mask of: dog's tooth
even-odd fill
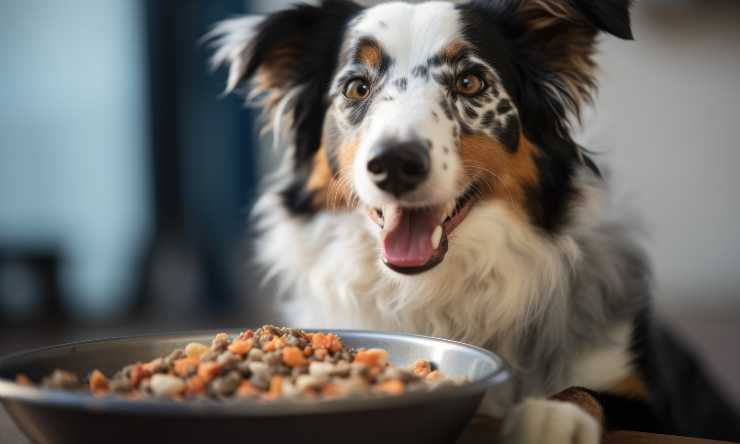
[[[441,225],[438,225],[433,232],[431,238],[431,242],[434,250],[438,249],[440,244],[443,232],[443,229]]]
[[[447,204],[447,206],[445,212],[446,217],[451,217],[455,209],[456,203],[455,205],[455,201],[452,201]]]

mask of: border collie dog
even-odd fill
[[[289,323],[309,327],[343,327],[406,331],[458,340],[488,348],[503,356],[513,368],[517,405],[507,410],[502,433],[508,443],[597,443],[603,429],[618,428],[730,439],[740,437],[738,422],[721,395],[707,382],[695,360],[649,314],[650,268],[629,227],[609,206],[603,177],[585,149],[572,140],[572,125],[595,91],[595,44],[600,31],[630,40],[629,0],[497,0],[468,2],[384,3],[367,9],[349,1],[326,0],[317,5],[301,5],[264,17],[244,17],[221,22],[212,32],[215,65],[229,65],[228,91],[243,87],[262,108],[285,160],[254,209],[258,232],[257,257],[290,297],[285,314]],[[493,412],[495,402],[483,406]]]

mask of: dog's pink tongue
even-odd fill
[[[393,220],[386,220],[386,233],[383,243],[383,250],[385,261],[394,266],[411,268],[425,265],[433,258],[435,251],[432,245],[431,237],[435,229],[440,223],[438,211],[428,210],[396,209],[398,213],[393,215]]]

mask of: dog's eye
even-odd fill
[[[458,77],[455,83],[455,89],[457,93],[464,95],[471,96],[477,94],[481,92],[485,89],[485,83],[483,79],[475,74],[470,73]]]
[[[352,100],[362,100],[368,97],[370,90],[370,84],[362,78],[356,78],[349,81],[345,87],[344,94],[346,97]]]

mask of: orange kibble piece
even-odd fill
[[[362,350],[358,351],[355,357],[354,362],[362,363],[370,367],[378,366],[383,367],[387,364],[388,358],[388,354],[385,350],[381,349],[373,348],[375,349]]]
[[[278,337],[274,337],[268,342],[267,342],[263,348],[264,351],[268,352],[272,352],[276,350],[285,346],[285,344],[282,338]]]
[[[17,374],[16,377],[16,383],[20,385],[28,386],[32,386],[33,384],[29,377],[28,376],[24,374]]]
[[[186,390],[187,394],[192,395],[204,394],[207,382],[203,378],[199,376],[194,376],[187,380],[186,386]]]
[[[198,366],[197,375],[201,378],[206,382],[209,382],[220,373],[221,367],[218,363],[214,362],[203,362]]]
[[[95,394],[103,394],[108,392],[109,388],[109,381],[102,372],[96,369],[91,373],[89,383],[90,390]]]
[[[274,400],[280,397],[282,393],[283,377],[278,375],[274,375],[271,379],[269,390],[266,396],[269,400]]]
[[[337,384],[330,383],[326,383],[321,389],[321,395],[328,398],[338,396],[341,394],[341,390]]]
[[[396,379],[390,379],[383,382],[378,385],[378,389],[383,392],[390,395],[401,395],[404,391],[404,384],[400,380]]]
[[[429,362],[425,360],[416,360],[414,367],[414,373],[419,376],[423,378],[430,374],[431,370],[431,366]]]
[[[285,365],[289,367],[293,367],[304,366],[308,364],[308,362],[301,351],[298,347],[285,347],[282,352],[282,360]]]
[[[303,351],[303,355],[306,357],[308,357],[312,355],[314,351],[312,347],[310,346],[306,346]]]
[[[274,338],[272,339],[263,345],[262,349],[267,352],[271,352],[275,350]]]
[[[383,372],[383,368],[379,366],[373,366],[368,368],[367,372],[368,378],[369,376],[372,380],[373,379],[377,377]]]
[[[323,348],[333,352],[337,352],[341,350],[342,346],[342,343],[338,336],[332,334],[316,333],[311,336],[311,344],[315,349]]]
[[[315,348],[327,348],[328,343],[326,339],[326,335],[322,333],[316,333],[311,335],[311,345]]]
[[[199,358],[193,357],[187,357],[178,360],[174,362],[174,371],[176,375],[181,376],[186,376],[197,369],[200,362]]]
[[[240,385],[237,391],[237,396],[247,398],[251,398],[255,397],[259,395],[259,390],[252,385],[250,381],[243,381]]]
[[[246,355],[253,347],[253,341],[250,339],[237,339],[227,348],[231,353],[242,356]]]
[[[430,380],[438,380],[442,378],[444,376],[437,370],[435,370],[426,375],[425,379]]]

